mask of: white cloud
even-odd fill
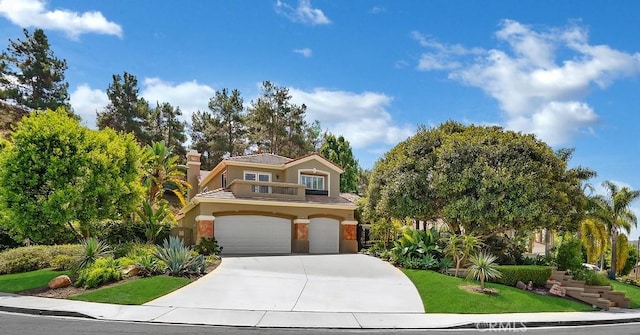
[[[70,103],[73,108],[75,113],[81,117],[84,124],[91,128],[96,128],[96,113],[103,110],[103,108],[110,102],[105,92],[99,89],[92,89],[86,84],[82,84],[75,89],[70,95]]]
[[[392,102],[392,98],[384,94],[371,92],[357,93],[345,91],[334,91],[323,89],[315,89],[311,91],[305,91],[293,88],[289,90],[295,104],[305,104],[307,108],[307,121],[319,120],[322,126],[335,134],[343,135],[355,149],[376,147],[382,145],[394,145],[415,133],[414,127],[407,125],[397,125],[386,109]]]
[[[539,31],[515,21],[505,20],[495,35],[500,42],[505,42],[506,47],[487,50],[476,48],[468,48],[458,45],[445,45],[416,32],[411,35],[427,50],[421,57],[417,67],[421,70],[444,70],[449,72],[449,77],[470,86],[479,88],[498,101],[505,114],[504,125],[510,129],[533,133],[552,145],[564,144],[580,133],[592,132],[592,128],[598,121],[598,114],[583,100],[593,88],[603,89],[620,77],[640,74],[640,53],[631,54],[616,50],[606,45],[589,45],[587,30],[576,25]]]
[[[175,107],[180,107],[183,115],[183,120],[190,122],[191,118],[191,114],[198,110],[206,110],[208,107],[208,102],[215,92],[213,88],[207,85],[200,84],[196,81],[189,81],[176,84],[164,81],[158,78],[144,78],[143,85],[141,91],[141,96],[147,100],[152,107],[155,107],[156,102],[168,102]]]
[[[298,7],[293,7],[283,1],[277,0],[275,6],[276,13],[288,18],[290,20],[294,22],[316,25],[330,24],[331,22],[329,18],[323,13],[323,11],[317,8],[313,8],[309,0],[298,0]]]
[[[373,6],[369,12],[372,14],[379,14],[387,11],[385,7],[378,6],[374,6],[374,8]]]
[[[78,38],[81,34],[90,33],[94,33],[112,35],[122,37],[122,30],[121,26],[106,19],[101,12],[95,11],[80,13],[64,9],[60,9],[50,10],[46,8],[46,2],[43,0],[0,0],[0,15],[5,17],[10,21],[15,24],[22,27],[36,27],[45,29],[58,30],[65,32],[68,36],[74,39]]]
[[[313,52],[312,49],[308,48],[304,48],[300,49],[294,49],[293,52],[300,54],[306,58],[307,58],[311,57]]]

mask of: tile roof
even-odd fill
[[[241,162],[262,164],[269,165],[283,165],[293,160],[290,158],[268,153],[264,153],[262,154],[258,154],[242,156],[237,156],[231,157],[224,159],[227,161],[232,161]]]
[[[228,189],[215,189],[217,190],[208,191],[199,194],[195,196],[199,198],[222,199],[242,199],[268,201],[293,202],[300,203],[310,203],[333,204],[345,205],[355,203],[342,196],[338,197],[331,197],[319,195],[306,195],[304,201],[285,199],[281,199],[261,197],[239,197],[235,195]]]

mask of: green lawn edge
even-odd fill
[[[499,290],[500,294],[496,296],[474,293],[463,290],[459,286],[467,284],[471,285],[477,283],[427,270],[417,270],[401,269],[416,287],[423,302],[425,313],[449,313],[472,314],[507,313],[592,311],[595,309],[590,306],[563,298],[541,295],[525,291],[512,287],[487,282],[487,287]]]
[[[623,283],[616,281],[611,281],[611,285],[612,285],[615,291],[620,291],[625,292],[625,296],[631,299],[630,308],[635,309],[640,308],[640,287],[634,285]]]
[[[65,271],[56,271],[49,269],[42,269],[40,270],[11,274],[0,275],[0,292],[11,293],[17,293],[45,287],[47,286],[50,280],[60,275],[69,274]]]
[[[82,301],[129,305],[140,305],[160,297],[178,289],[192,282],[192,280],[181,277],[159,276],[155,276],[135,280],[106,288],[104,288],[70,297],[68,299]]]

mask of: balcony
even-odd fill
[[[306,186],[301,184],[274,182],[266,182],[234,179],[228,186],[233,194],[240,197],[250,197],[271,198],[275,200],[294,200],[305,201],[305,192]]]

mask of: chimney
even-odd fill
[[[199,193],[199,186],[198,186],[200,178],[200,167],[201,163],[200,160],[201,154],[195,150],[191,150],[186,154],[187,160],[187,182],[192,186],[188,193],[188,197],[187,201],[191,200],[195,195]]]

